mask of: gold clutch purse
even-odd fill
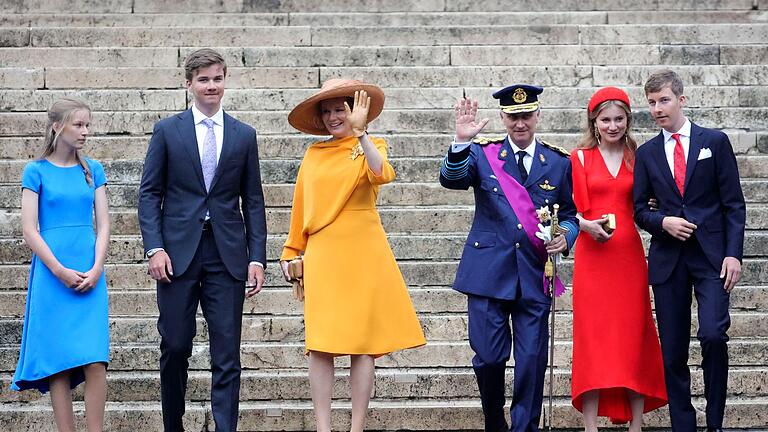
[[[293,286],[293,294],[296,299],[300,301],[304,301],[303,273],[303,257],[298,257],[288,262],[288,266],[287,269],[289,277]]]
[[[613,232],[616,228],[616,219],[615,214],[609,213],[611,214],[606,214],[601,217],[609,219],[603,224],[603,228],[605,232],[609,234]]]

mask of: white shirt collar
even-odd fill
[[[527,155],[533,158],[535,154],[535,149],[536,141],[535,136],[530,144],[524,149],[519,148],[512,140],[508,134],[507,138],[510,144],[512,150],[515,155],[521,150],[525,151]]]
[[[197,125],[201,122],[209,117],[204,114],[193,104],[191,109],[193,114],[194,124]],[[213,120],[214,125],[223,126],[223,110],[220,106],[220,108],[214,115],[209,118]]]
[[[684,137],[690,138],[691,132],[691,122],[686,117],[683,125],[676,133]],[[670,140],[673,133],[669,132],[665,129],[662,129],[665,144]]]

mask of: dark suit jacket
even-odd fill
[[[467,170],[458,179],[447,174],[444,161],[440,176],[441,185],[449,189],[467,190],[470,186],[474,189],[475,205],[474,219],[462,254],[453,288],[463,293],[505,300],[511,300],[521,296],[548,302],[549,298],[544,294],[542,285],[543,263],[530,242],[495,176],[481,146],[474,143],[459,153],[447,153],[446,162],[468,162]],[[536,209],[556,203],[560,204],[559,217],[561,224],[571,228],[566,237],[570,249],[578,233],[578,223],[576,219],[576,209],[572,199],[571,165],[567,156],[537,143],[530,174],[526,182],[522,182],[509,141],[505,139],[499,151],[499,158],[505,160],[503,170],[525,187]],[[548,190],[540,187],[546,181],[553,187]],[[518,287],[524,291],[518,293]]]
[[[138,213],[145,251],[155,248],[164,248],[171,258],[175,277],[184,274],[197,249],[202,233],[202,227],[207,209],[210,216],[217,247],[222,260],[232,276],[245,281],[249,261],[257,261],[266,265],[266,227],[264,199],[262,190],[256,134],[253,128],[224,113],[223,142],[216,173],[211,185],[210,193],[206,193],[192,112],[188,110],[159,121],[155,126],[145,160],[140,189]]]
[[[677,262],[683,243],[662,230],[662,219],[667,216],[681,217],[697,225],[693,241],[698,241],[711,265],[719,272],[724,258],[728,256],[742,260],[746,212],[736,159],[727,136],[722,132],[701,127],[692,123],[683,197],[676,186],[664,152],[664,139],[661,133],[640,147],[637,152],[634,171],[634,202],[635,220],[640,227],[652,234],[648,260],[649,266],[649,282],[655,285],[667,280]],[[655,197],[659,203],[659,211],[651,211],[647,204],[650,197]],[[702,151],[711,153],[711,157],[699,159]]]

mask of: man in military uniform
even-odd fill
[[[572,194],[571,167],[567,151],[537,139],[535,133],[540,116],[538,96],[544,89],[527,85],[514,85],[497,91],[492,96],[500,101],[500,116],[508,135],[496,139],[474,138],[487,123],[489,119],[476,120],[478,102],[464,98],[455,105],[456,136],[441,166],[440,181],[445,188],[466,190],[473,186],[476,207],[474,219],[457,272],[453,288],[468,295],[469,339],[475,355],[472,361],[481,397],[486,431],[534,431],[538,429],[547,361],[548,323],[551,300],[548,289],[543,283],[544,264],[548,254],[567,253],[578,235],[578,225]],[[552,211],[553,204],[559,204],[560,225],[569,230],[546,245],[536,236],[538,221],[535,210],[547,206]],[[505,419],[505,369],[513,343],[514,332],[514,382],[510,430]]]

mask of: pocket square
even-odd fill
[[[697,160],[701,160],[706,159],[712,157],[712,153],[710,149],[711,148],[702,148],[698,156]]]

